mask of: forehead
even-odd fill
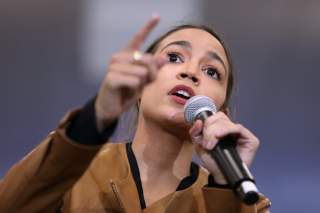
[[[193,49],[201,50],[205,52],[207,51],[211,51],[216,53],[221,57],[225,64],[228,64],[226,54],[223,46],[222,45],[214,36],[207,32],[201,29],[189,28],[185,28],[187,29],[182,29],[175,32],[174,32],[163,39],[160,43],[157,49],[161,49],[172,42],[177,41],[187,41],[191,43]]]

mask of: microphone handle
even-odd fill
[[[211,150],[209,152],[211,156],[216,162],[222,172],[228,183],[234,192],[245,204],[250,205],[255,203],[259,200],[258,190],[255,184],[254,179],[246,165],[242,161],[238,153],[235,148],[236,144],[230,135],[220,140],[216,146]],[[213,114],[211,111],[203,111],[197,115],[196,119],[200,119],[204,122],[206,118],[207,118]]]

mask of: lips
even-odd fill
[[[195,95],[195,93],[192,88],[189,87],[184,85],[178,85],[174,87],[169,93],[170,96],[173,100],[174,101],[179,104],[184,105],[188,99]]]

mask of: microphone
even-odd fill
[[[216,146],[211,150],[209,152],[211,156],[216,162],[233,191],[245,204],[250,205],[255,203],[259,200],[258,190],[255,184],[255,181],[248,168],[242,161],[238,153],[235,148],[236,144],[230,135],[228,135],[218,142]],[[204,122],[208,117],[216,113],[217,111],[216,107],[213,101],[209,97],[200,95],[198,96],[194,96],[187,101],[184,107],[184,115],[185,119],[188,123],[192,125],[195,121],[199,119]]]

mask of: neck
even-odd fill
[[[162,179],[167,181],[173,178],[179,181],[189,174],[192,157],[192,143],[180,139],[171,133],[166,131],[154,122],[147,120],[140,115],[139,116],[138,127],[134,138],[132,147],[138,163],[140,172],[141,180],[144,182],[149,182],[149,180],[156,181]]]

